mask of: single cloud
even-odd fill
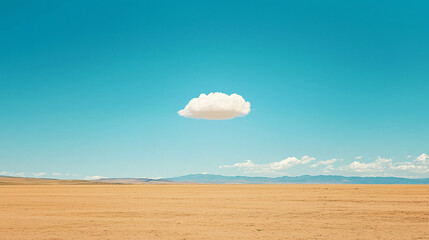
[[[84,180],[99,180],[103,178],[107,178],[106,177],[100,176],[89,176],[84,178],[86,179]]]
[[[362,156],[358,156],[354,157],[354,159],[362,159],[364,157]]]
[[[226,93],[214,92],[216,93],[202,94],[197,98],[193,98],[183,109],[177,112],[180,116],[199,119],[219,120],[226,119],[231,119],[236,117],[248,115],[250,111],[250,102],[246,102],[243,97],[235,93],[230,95],[224,94]]]

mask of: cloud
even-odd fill
[[[366,173],[390,173],[394,176],[394,173],[402,172],[409,173],[415,173],[420,174],[429,172],[429,160],[428,162],[429,156],[424,153],[411,162],[410,161],[406,162],[398,162],[394,163],[391,158],[383,158],[379,156],[374,162],[366,163],[355,161],[347,166],[338,168],[341,170],[351,171],[355,172]]]
[[[424,154],[419,155],[416,159],[411,162],[401,162],[394,164],[392,164],[391,169],[396,170],[403,170],[412,172],[417,173],[429,173],[429,160],[428,162],[429,157],[427,154],[423,153]]]
[[[316,159],[308,156],[304,156],[299,159],[295,157],[287,157],[287,158],[277,162],[273,162],[265,164],[256,164],[251,161],[252,160],[247,160],[243,162],[236,163],[232,165],[227,165],[219,166],[219,168],[236,168],[241,169],[247,172],[256,172],[254,173],[261,172],[275,172],[283,170],[294,166],[301,165],[305,165]]]
[[[362,159],[364,157],[362,156],[358,156],[354,157],[354,159]]]
[[[107,177],[99,176],[89,176],[84,178],[86,179],[84,180],[99,180],[100,179],[105,178]]]
[[[422,164],[427,164],[428,162],[429,156],[426,154],[424,153],[422,154],[415,159],[414,161]]]
[[[322,172],[325,173],[331,173],[331,171],[335,170],[335,166],[333,165],[327,165],[323,170]]]
[[[278,162],[269,163],[270,168],[272,169],[279,170],[292,167],[293,166],[300,165],[304,165],[316,159],[308,156],[304,156],[300,159],[295,158],[297,157],[289,157],[285,159]]]
[[[378,157],[376,161],[368,163],[363,163],[356,161],[353,162],[344,168],[344,169],[353,171],[358,172],[381,172],[385,170],[386,168],[392,164],[392,159],[382,158],[383,157]]]
[[[38,177],[46,175],[46,173],[44,172],[39,172],[37,173],[32,173],[33,176]]]
[[[197,98],[193,98],[183,109],[177,112],[180,116],[199,119],[208,119],[212,120],[231,119],[236,117],[248,115],[250,111],[250,103],[245,101],[243,97],[237,94],[226,95],[225,93],[215,92],[216,93],[202,94]]]
[[[225,165],[218,167],[221,168],[254,168],[255,166],[255,164],[250,160],[246,160],[246,161],[238,163],[236,163],[232,165]]]
[[[317,167],[321,165],[329,165],[336,162],[337,160],[338,162],[338,160],[334,158],[334,159],[327,160],[323,161],[319,161],[319,162],[312,165],[309,167],[313,168]]]
[[[1,171],[0,174],[2,176],[12,176],[21,177],[25,176],[25,172],[13,172]]]
[[[59,173],[55,172],[57,173],[53,173],[50,175],[57,176],[61,176],[63,174]]]

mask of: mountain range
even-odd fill
[[[429,184],[429,178],[413,179],[409,178],[387,177],[349,177],[334,175],[322,175],[314,176],[306,175],[294,177],[285,176],[272,178],[268,177],[257,177],[235,176],[227,176],[208,174],[192,174],[178,177],[160,179],[175,182],[183,182],[206,183],[226,184],[230,183],[243,184]]]
[[[429,178],[411,179],[413,178],[383,177],[349,177],[334,175],[323,175],[313,176],[307,175],[292,177],[288,176],[276,177],[258,177],[236,176],[228,176],[208,174],[192,174],[178,177],[154,179],[148,178],[103,178],[95,180],[67,180],[43,178],[34,178],[14,177],[0,176],[0,185],[21,184],[58,184],[62,185],[67,184],[184,184],[182,183],[190,184],[194,183],[207,184],[429,184]]]

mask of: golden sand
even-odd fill
[[[218,239],[389,239],[429,239],[429,185],[215,185],[195,184],[193,185],[6,185],[0,186],[0,239]]]

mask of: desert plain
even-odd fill
[[[190,239],[402,239],[429,239],[429,185],[316,185],[303,184],[291,185],[193,184],[157,184],[135,185],[103,184],[77,185],[67,185],[0,185],[0,239]]]

